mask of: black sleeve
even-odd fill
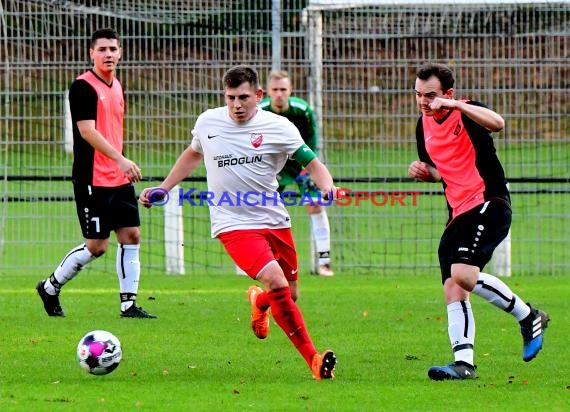
[[[71,86],[69,92],[70,107],[72,119],[74,123],[78,121],[87,120],[96,120],[98,97],[94,88],[85,80],[80,79],[74,81]]]
[[[491,133],[485,128],[464,114],[462,114],[462,120],[469,137],[475,149],[479,153],[487,153],[491,155],[494,155],[496,151]],[[465,103],[477,106],[487,108],[487,106],[480,102],[472,101],[468,101]]]
[[[462,120],[470,136],[470,137],[474,135],[479,136],[483,136],[491,138],[489,131],[466,115],[462,113]],[[466,103],[472,105],[481,107],[488,108],[485,104],[475,101],[466,101]]]
[[[434,163],[427,152],[425,145],[424,134],[423,129],[422,116],[419,117],[416,127],[416,139],[418,156],[419,160],[428,164],[435,168],[435,164]]]
[[[502,198],[510,204],[510,197],[506,185],[507,181],[503,167],[497,155],[492,135],[489,131],[462,113],[462,120],[466,130],[476,152],[476,166],[481,176],[485,180],[486,189],[485,194],[486,198],[495,197]],[[470,101],[466,103],[487,108],[483,103]]]

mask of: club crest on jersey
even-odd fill
[[[260,133],[251,133],[250,136],[250,140],[254,148],[259,148],[261,145],[263,141],[263,135]]]
[[[453,132],[453,134],[457,136],[457,134],[458,136],[461,130],[461,125],[459,121],[458,121],[455,128]]]

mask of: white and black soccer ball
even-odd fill
[[[121,344],[117,337],[108,331],[100,330],[93,330],[82,337],[77,346],[77,359],[81,368],[94,375],[105,375],[110,373],[118,367],[122,357],[122,351]]]

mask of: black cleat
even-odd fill
[[[50,316],[57,317],[64,317],[65,315],[60,305],[59,298],[59,294],[55,295],[51,295],[47,293],[44,287],[45,281],[43,280],[37,283],[36,288],[39,295],[42,300],[46,313]]]
[[[121,311],[120,316],[124,318],[135,318],[154,319],[158,316],[151,314],[147,312],[141,307],[136,306],[136,304],[133,304],[130,308],[125,311]]]
[[[428,375],[431,379],[436,381],[449,380],[459,380],[474,379],[478,377],[475,371],[476,367],[469,364],[461,361],[457,361],[445,366],[437,366],[431,367],[428,371]]]
[[[321,354],[317,353],[313,356],[311,369],[313,374],[313,376],[316,380],[327,379],[334,379],[334,371],[336,367],[337,360],[335,355],[332,350],[326,350]]]

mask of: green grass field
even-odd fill
[[[567,337],[570,332],[566,311],[570,285],[565,278],[553,276],[531,276],[506,280],[520,296],[548,311],[552,319],[543,352],[529,364],[521,360],[521,340],[515,320],[475,296],[473,300],[478,326],[476,345],[477,380],[461,382],[431,382],[426,375],[428,367],[451,361],[444,304],[438,275],[412,275],[403,273],[392,276],[338,274],[333,279],[302,275],[300,306],[317,349],[334,348],[339,361],[335,381],[314,381],[303,360],[273,321],[269,338],[260,342],[251,332],[245,291],[253,282],[248,278],[227,274],[171,276],[154,274],[142,275],[139,302],[146,309],[161,316],[156,320],[121,319],[118,315],[117,281],[112,270],[103,272],[96,261],[92,270],[86,269],[62,291],[62,301],[67,318],[47,318],[34,289],[38,274],[0,274],[0,321],[3,326],[0,355],[0,411],[245,411],[394,411],[567,411],[570,404]],[[121,339],[124,354],[122,363],[114,373],[99,378],[81,371],[75,359],[76,344],[83,334],[92,329],[108,329]]]
[[[0,276],[0,321],[5,330],[0,339],[0,411],[257,411],[454,411],[570,411],[567,337],[570,331],[566,311],[570,285],[566,278],[569,220],[566,215],[567,196],[565,185],[549,185],[563,188],[559,193],[542,194],[542,184],[515,184],[512,189],[530,192],[513,194],[514,213],[512,232],[513,277],[507,280],[517,294],[549,312],[553,321],[547,332],[545,350],[528,365],[521,360],[521,340],[515,320],[474,296],[473,301],[478,324],[476,354],[479,380],[463,382],[430,382],[426,372],[430,366],[451,361],[445,310],[437,266],[437,245],[446,217],[442,196],[421,195],[417,207],[333,207],[329,209],[336,276],[330,279],[307,276],[309,220],[303,208],[290,207],[301,266],[301,308],[317,349],[334,348],[339,360],[336,380],[315,382],[303,360],[275,324],[267,341],[257,341],[249,327],[249,306],[244,295],[252,280],[233,275],[233,265],[216,240],[210,239],[206,207],[184,209],[186,276],[165,276],[162,209],[141,210],[142,229],[140,305],[161,317],[154,322],[118,318],[118,287],[114,272],[114,245],[64,289],[61,300],[68,317],[64,319],[47,318],[33,287],[40,277],[48,275],[65,253],[82,240],[72,201],[9,202],[4,205]],[[412,152],[396,149],[380,153],[365,150],[329,153],[334,175],[402,177]],[[75,359],[76,343],[87,331],[105,328],[120,337],[125,355],[119,368],[109,376],[97,377],[82,372]],[[565,147],[543,149],[557,154],[550,163],[525,158],[517,147],[506,153],[507,164],[535,165],[534,169],[515,169],[511,176],[566,176],[569,164],[564,161]],[[10,163],[10,174],[69,174],[67,160],[37,154]],[[3,182],[4,193],[15,196],[71,196],[70,182]],[[345,185],[355,190],[439,190],[439,185],[363,183]],[[146,171],[151,175],[165,174],[167,166]],[[383,159],[370,169],[370,159]],[[137,184],[138,191],[151,182]]]

